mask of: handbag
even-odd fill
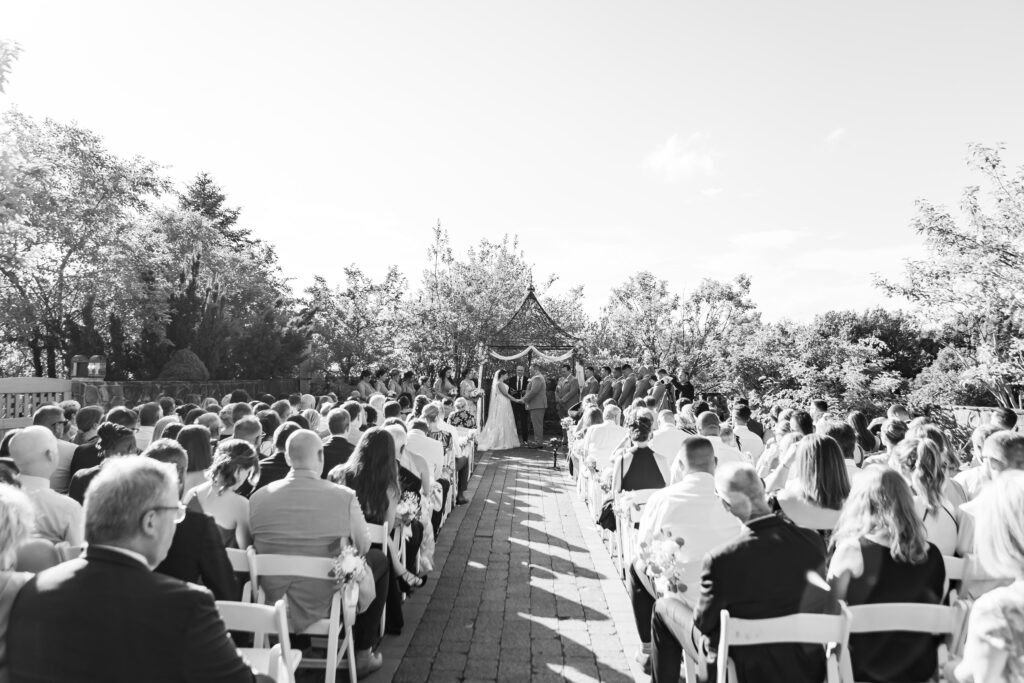
[[[614,510],[614,506],[615,498],[614,493],[610,493],[606,499],[602,503],[602,507],[598,519],[598,525],[609,531],[613,532],[617,530],[616,516]],[[624,477],[623,466],[623,461],[620,457],[620,485]]]

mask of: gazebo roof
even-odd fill
[[[540,351],[570,350],[577,344],[577,338],[567,332],[555,322],[545,310],[537,298],[534,288],[531,284],[517,311],[492,337],[489,342],[490,348],[500,352],[507,351],[520,351],[531,345]]]

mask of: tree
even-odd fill
[[[943,207],[922,200],[917,203],[918,213],[913,225],[924,241],[927,258],[907,261],[905,278],[902,283],[881,279],[877,283],[891,294],[905,297],[916,303],[927,318],[939,324],[951,324],[963,331],[966,341],[959,349],[965,368],[969,368],[1003,406],[1021,407],[1022,397],[1019,387],[1024,381],[1024,365],[1017,340],[1024,334],[1024,169],[1010,174],[1001,160],[1002,147],[970,145],[968,165],[980,174],[988,187],[988,206],[984,202],[980,185],[966,188],[963,194],[960,220]]]
[[[705,278],[685,300],[680,317],[678,354],[684,369],[708,390],[722,389],[735,390],[734,374],[730,364],[730,358],[748,335],[760,325],[760,315],[750,297],[751,278],[742,274],[729,283]]]
[[[239,208],[230,208],[225,206],[226,196],[222,190],[206,172],[198,174],[191,184],[187,185],[184,192],[179,195],[179,208],[197,213],[210,221],[210,225],[236,246],[249,244],[252,240],[250,231],[236,226],[241,212]]]
[[[632,275],[622,284],[612,289],[608,302],[602,310],[597,323],[595,335],[599,354],[606,357],[620,357],[636,362],[651,364],[663,364],[678,353],[680,343],[678,322],[676,317],[680,307],[680,296],[669,291],[667,281],[659,279],[646,270]]]
[[[134,219],[149,210],[149,202],[168,187],[154,163],[140,158],[124,160],[106,151],[99,136],[77,126],[58,123],[47,118],[40,123],[14,110],[4,113],[0,142],[4,156],[15,164],[8,174],[1,176],[0,196],[18,195],[18,201],[6,204],[0,218],[0,320],[7,339],[29,348],[35,374],[53,376],[62,370],[60,360],[76,350],[67,348],[68,322],[78,320],[89,296],[98,300],[105,295],[105,283],[117,277],[129,242],[121,235],[131,231]]]
[[[13,64],[21,53],[21,47],[17,42],[0,39],[0,94],[4,93],[9,75],[13,68]]]

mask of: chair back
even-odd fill
[[[962,581],[964,578],[966,565],[967,561],[963,558],[952,556],[947,556],[943,555],[943,560],[945,568],[946,577],[948,581]]]
[[[61,559],[60,561],[63,562],[80,557],[86,548],[86,544],[78,545],[71,545],[64,543],[58,543],[56,547]]]
[[[252,570],[250,565],[248,549],[244,550],[232,548],[226,548],[225,550],[233,571],[238,574],[245,574],[249,575],[249,579],[243,586],[241,598],[243,602],[250,602],[252,597],[252,588],[255,584],[252,574]]]
[[[386,522],[380,525],[367,523],[371,544],[381,545],[386,555],[388,552],[388,542],[390,531],[389,526]]]
[[[718,651],[718,683],[727,683],[733,666],[729,659],[730,646],[777,644],[804,644],[837,645],[840,652],[847,652],[850,627],[850,615],[844,604],[840,614],[834,615],[801,613],[780,617],[754,620],[731,617],[728,610],[721,610],[720,637]],[[839,683],[839,667],[833,656],[828,654],[827,669],[829,683]]]
[[[254,665],[259,672],[273,677],[275,681],[284,681],[294,683],[294,670],[301,659],[301,652],[292,652],[288,625],[286,601],[281,598],[273,606],[229,601],[217,601],[216,604],[221,617],[229,631],[242,631],[254,634],[257,646],[261,645],[262,635],[273,631],[277,636],[279,642],[269,649],[259,647],[241,650],[242,655]]]
[[[39,538],[32,538],[22,543],[17,549],[15,567],[16,571],[36,573],[57,565],[63,561],[59,552],[53,543],[47,540]]]

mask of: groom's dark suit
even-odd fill
[[[513,402],[512,407],[518,435],[521,443],[525,443],[528,439],[528,428],[529,420],[525,406],[520,403]],[[509,378],[509,394],[515,398],[523,398],[529,383],[529,378],[525,376],[520,377],[514,374]]]

